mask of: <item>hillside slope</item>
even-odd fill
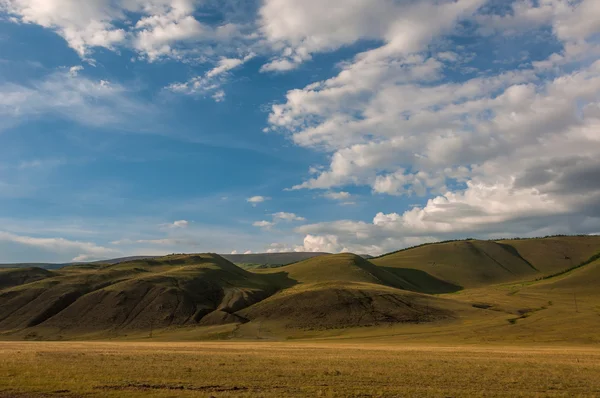
[[[276,291],[265,278],[245,271],[216,255],[195,255],[191,256],[169,256],[157,259],[133,261],[110,266],[74,266],[66,268],[53,277],[35,282],[0,290],[0,330],[16,330],[33,327],[69,332],[104,331],[122,329],[136,330],[175,325],[213,323],[218,320],[222,322],[240,321],[232,313],[267,297]]]
[[[368,261],[355,254],[337,254],[335,255],[325,255],[316,257],[293,264],[274,269],[255,271],[261,274],[276,274],[280,275],[285,274],[287,278],[295,281],[298,283],[312,283],[332,281],[347,282],[359,282],[372,283],[386,285],[400,288],[404,288],[408,286],[406,282],[382,269],[377,267]]]
[[[538,292],[547,291],[553,294],[575,295],[580,297],[596,297],[600,300],[600,258],[588,264],[565,273],[539,282],[532,285],[527,288],[528,291],[533,291]]]
[[[475,287],[529,278],[534,278],[540,273],[534,266],[502,245],[495,242],[471,240],[432,244],[398,252],[371,260],[377,266],[388,268],[416,269],[427,273],[437,278],[465,288]]]
[[[374,283],[346,282],[324,282],[304,284],[287,289],[239,312],[238,315],[255,322],[263,322],[285,328],[298,328],[311,330],[330,329],[338,329],[386,324],[434,322],[455,318],[454,309],[466,307],[448,300],[440,299],[434,297],[406,291]]]
[[[514,249],[514,253],[527,261],[537,268],[543,275],[553,274],[575,266],[587,260],[595,254],[600,253],[600,236],[562,236],[558,237],[553,237],[530,239],[519,239],[498,241],[498,243],[510,248]]]
[[[48,278],[56,275],[52,272],[45,269],[34,267],[28,268],[6,269],[0,269],[0,290],[11,287],[25,284]]]
[[[325,329],[338,329],[386,324],[434,322],[453,318],[455,308],[465,309],[467,306],[409,291],[419,289],[412,282],[373,264],[360,256],[348,254],[325,255],[275,269],[257,271],[264,275],[270,275],[293,281],[297,284],[280,292],[237,313],[238,315],[255,322],[265,322],[285,328],[297,328],[314,330]],[[444,283],[430,276],[428,281],[435,281],[440,284]]]

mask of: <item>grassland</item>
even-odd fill
[[[270,397],[331,396],[359,397],[372,396],[456,397],[469,396],[537,396],[552,397],[585,396],[592,397],[600,394],[600,349],[453,346],[449,347],[413,345],[397,346],[374,344],[298,343],[67,343],[9,342],[0,344],[0,397],[42,397],[57,396],[116,397],[233,396],[237,397],[256,396]]]
[[[496,241],[461,241],[427,245],[368,260],[352,254],[324,255],[277,268],[245,270],[215,254],[177,255],[112,264],[77,265],[51,271],[36,268],[0,270],[0,341],[0,379],[0,397],[159,396],[584,396],[600,396],[600,237],[556,237],[540,239]]]

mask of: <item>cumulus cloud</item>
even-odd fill
[[[339,48],[365,38],[379,38],[382,44],[359,54],[341,65],[341,71],[334,77],[289,91],[283,103],[272,105],[269,130],[287,134],[296,145],[330,153],[329,164],[311,168],[313,176],[291,189],[326,189],[325,198],[334,189],[353,185],[370,187],[375,195],[432,197],[426,204],[401,213],[378,214],[371,222],[349,220],[298,227],[297,232],[309,237],[307,248],[319,247],[334,251],[348,250],[378,253],[416,243],[448,237],[545,234],[559,232],[595,232],[599,217],[597,185],[590,182],[600,177],[595,159],[600,158],[599,129],[600,51],[598,44],[600,3],[593,0],[550,0],[542,1],[516,0],[504,15],[495,8],[480,8],[485,2],[440,2],[434,11],[432,2],[378,2],[372,11],[385,16],[375,32],[361,1],[356,1],[356,12],[342,9],[329,27],[319,21],[319,5],[303,11],[303,4],[295,3],[294,13],[286,14],[288,1],[266,2],[262,13],[264,34],[281,47],[281,57],[272,60],[297,65],[316,53]],[[563,49],[544,60],[524,64],[514,70],[480,71],[473,77],[455,78],[447,75],[448,66],[457,66],[470,56],[461,46],[447,51],[434,51],[436,39],[454,30],[463,18],[479,23],[476,34],[521,35],[535,29],[549,29]],[[276,20],[270,13],[286,15],[288,19]],[[300,49],[307,57],[296,56]],[[387,7],[385,14],[377,7]]]
[[[180,220],[173,222],[172,226],[176,228],[186,228],[189,226],[189,222],[186,220]]]
[[[265,0],[260,10],[260,27],[263,34],[274,49],[280,50],[280,54],[263,67],[263,71],[287,71],[312,58],[312,54],[332,51],[354,43],[360,40],[380,40],[386,43],[374,56],[381,60],[391,54],[405,54],[423,49],[433,37],[452,28],[456,20],[473,13],[485,1],[481,0],[470,0],[448,1],[443,0],[407,1],[402,2],[385,0],[375,2],[368,0],[331,0],[325,3],[318,0],[308,0],[300,2],[292,0]]]
[[[239,34],[235,25],[227,23],[219,26],[208,25],[197,20],[194,15],[197,10],[198,2],[194,0],[67,0],[0,0],[0,9],[12,15],[15,21],[23,23],[36,24],[52,30],[65,39],[69,46],[85,59],[89,59],[94,48],[99,47],[114,50],[124,47],[131,49],[150,61],[165,57],[181,58],[191,44],[206,41],[212,42],[230,38]]]

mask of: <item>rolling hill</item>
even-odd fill
[[[71,333],[106,331],[118,329],[144,329],[176,325],[239,321],[232,313],[267,297],[277,291],[265,278],[243,270],[217,255],[208,254],[188,256],[168,256],[160,259],[140,260],[105,266],[98,265],[69,266],[44,279],[0,290],[0,330],[14,330],[35,327]]]
[[[424,245],[368,260],[355,254],[319,255],[285,266],[248,271],[215,254],[172,255],[158,258],[136,258],[111,264],[103,263],[73,264],[54,270],[31,267],[0,270],[0,334],[25,338],[105,338],[158,330],[169,334],[181,329],[228,331],[230,338],[235,331],[272,330],[274,336],[285,336],[292,330],[344,330],[359,327],[383,325],[462,324],[467,321],[485,325],[488,335],[497,335],[498,330],[508,337],[517,330],[509,320],[524,329],[533,318],[541,325],[548,325],[547,331],[562,330],[562,320],[572,318],[573,294],[580,296],[582,312],[576,315],[591,325],[596,325],[595,307],[600,301],[598,285],[600,281],[600,236],[490,241],[467,240]],[[537,319],[542,314],[555,314]]]
[[[577,237],[556,237],[533,239],[490,241],[467,240],[430,244],[385,255],[371,260],[376,265],[382,267],[391,272],[398,269],[420,270],[439,279],[464,288],[471,288],[515,281],[541,278],[574,266],[586,260],[600,250],[600,236],[581,236]]]
[[[295,285],[241,311],[240,315],[253,321],[280,324],[287,328],[323,329],[344,328],[385,324],[431,322],[452,318],[455,314],[450,308],[457,309],[462,307],[450,301],[408,291],[416,288],[411,282],[373,264],[360,256],[348,253],[342,254],[320,256],[280,268],[257,271],[264,275],[273,275],[287,281],[292,280]]]

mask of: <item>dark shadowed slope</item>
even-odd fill
[[[0,269],[0,290],[11,287],[25,284],[48,278],[56,275],[52,272],[41,268],[32,267],[30,268],[4,269]]]

